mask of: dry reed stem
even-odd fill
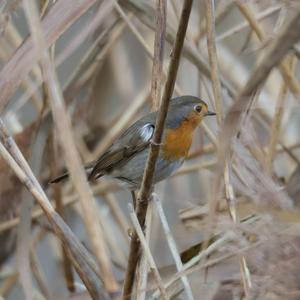
[[[33,297],[33,292],[32,294],[33,286],[31,277],[30,258],[30,251],[31,229],[31,220],[32,210],[34,203],[34,199],[25,189],[22,193],[23,197],[20,210],[20,222],[18,227],[17,238],[17,262],[19,273],[19,280],[23,289],[26,299],[31,300]],[[40,174],[42,167],[42,158],[46,143],[46,136],[42,134],[37,134],[39,129],[38,126],[35,130],[35,140],[32,148],[31,149],[30,160],[30,164],[35,174]],[[31,143],[33,140],[31,138]]]
[[[207,35],[207,45],[209,61],[210,67],[211,79],[213,90],[214,97],[214,101],[217,117],[218,124],[220,127],[223,117],[223,110],[221,90],[221,86],[219,76],[217,52],[215,41],[215,19],[214,14],[215,14],[212,0],[205,0],[205,4]]]
[[[85,173],[81,164],[79,156],[74,142],[69,118],[67,114],[60,88],[58,84],[54,68],[46,49],[46,45],[42,31],[40,22],[34,2],[31,0],[24,0],[24,7],[30,27],[33,39],[41,58],[41,64],[47,87],[49,93],[49,97],[54,120],[65,156],[66,164],[69,170],[75,188],[80,196],[81,205],[86,228],[89,234],[94,254],[101,271],[105,288],[112,298],[118,297],[119,288],[118,284],[113,275],[111,262],[108,253],[107,245],[105,243],[104,237],[101,226],[97,221],[96,207],[96,203],[88,184]]]
[[[33,80],[32,80],[29,72],[28,76],[21,83],[24,87],[28,94],[32,94],[32,99],[33,103],[38,111],[40,111],[42,107],[42,99],[38,92],[34,91],[34,82],[36,79],[40,80],[41,78],[41,74],[40,69],[36,66],[35,66],[32,71]],[[18,47],[22,44],[22,39],[18,30],[15,25],[11,24],[11,21],[6,28],[6,33],[5,38],[6,36],[9,41],[14,49],[11,49],[11,53]],[[24,103],[17,102],[11,109],[11,111],[17,111]]]
[[[180,12],[177,5],[176,6],[175,0],[171,0],[170,3],[174,13],[177,21],[179,21],[180,13]]]
[[[160,200],[157,195],[153,195],[153,200],[155,204],[158,215],[162,224],[163,229],[168,243],[169,248],[174,260],[176,267],[178,273],[179,271],[179,273],[183,270],[183,266],[180,255],[177,248],[176,243],[173,236],[168,223]],[[181,280],[184,287],[184,289],[186,293],[187,299],[192,300],[194,299],[191,287],[189,283],[188,278],[184,275],[182,275]]]
[[[278,140],[282,117],[284,112],[284,103],[286,102],[287,94],[287,87],[285,82],[282,82],[277,101],[275,115],[272,124],[271,134],[269,143],[268,152],[266,158],[265,166],[267,174],[271,175],[272,169],[272,165],[276,147]]]
[[[157,267],[146,240],[142,229],[140,225],[140,223],[134,211],[132,204],[127,205],[129,206],[130,215],[135,231],[138,236],[141,243],[144,251],[147,258],[147,261],[149,265],[150,270],[153,274],[156,282],[161,293],[161,295],[164,300],[168,300],[169,298],[163,284],[163,282],[160,275]]]
[[[122,270],[125,270],[127,261],[127,253],[125,254],[124,248],[120,247],[120,241],[119,241],[117,236],[114,232],[114,227],[111,226],[109,218],[106,218],[101,210],[100,206],[98,209],[100,224],[104,229],[105,227],[104,236],[105,240],[107,244],[111,254],[111,257],[114,258],[114,263],[118,265]]]
[[[126,217],[120,207],[115,196],[111,193],[107,193],[103,195],[103,197],[105,201],[108,205],[114,218],[115,218],[116,222],[119,226],[120,230],[124,237],[127,242],[128,240],[128,231],[129,225]]]
[[[14,286],[16,283],[18,279],[18,274],[17,272],[13,274],[12,274],[4,280],[4,281],[0,287],[0,296],[6,297],[9,292]],[[6,299],[4,298],[3,298],[4,300]]]
[[[68,258],[68,254],[66,250],[62,244],[61,248],[63,263],[63,269],[67,287],[70,292],[74,292],[75,288],[74,283],[73,269],[72,268],[70,259]],[[58,170],[57,166],[59,165],[58,143],[54,133],[52,133],[50,140],[52,150],[54,150],[50,154],[50,160],[53,161],[53,165],[50,167],[51,177],[54,178],[58,175]],[[61,193],[61,187],[58,185],[53,185],[53,196],[55,203],[55,209],[60,216],[65,220],[65,210]]]
[[[33,198],[26,190],[22,192],[23,197],[20,210],[20,222],[18,227],[17,236],[17,244],[16,248],[17,266],[19,274],[19,281],[23,291],[25,299],[29,300],[33,299],[33,288],[30,264],[30,250],[31,228],[31,213],[34,202]]]
[[[34,249],[31,248],[30,258],[31,268],[32,271],[36,281],[43,295],[44,295],[45,299],[53,299],[53,297],[47,285],[47,281],[44,273],[41,266],[37,255]]]
[[[166,8],[167,4],[166,0],[156,0],[156,24],[154,46],[153,65],[152,72],[151,89],[152,107],[152,111],[158,110],[161,98],[161,91],[163,75],[163,66],[165,42],[166,24],[167,23]]]
[[[164,72],[163,71],[164,54],[165,42],[165,35],[166,31],[167,17],[166,12],[167,4],[166,0],[156,0],[156,12],[155,16],[156,20],[155,32],[154,47],[153,64],[152,68],[151,89],[152,107],[152,111],[155,111],[159,109],[161,99],[162,85]],[[137,269],[136,282],[136,290],[137,288],[136,299],[139,300],[141,298],[145,299],[146,295],[147,279],[148,273],[147,266],[147,253],[144,251],[141,258],[140,263]],[[152,225],[152,219],[153,203],[150,203],[148,208],[146,214],[145,224]],[[146,239],[147,245],[150,245],[150,241],[151,227],[149,227],[146,231]]]
[[[234,5],[234,1],[232,0],[228,0],[222,7],[221,4],[217,10],[216,9],[215,20],[215,24],[217,24],[226,17],[228,13],[230,13],[231,10]],[[200,19],[201,23],[199,28],[199,32],[195,39],[196,43],[200,43],[199,42],[207,32],[207,27],[206,20],[204,17],[201,21]]]
[[[170,100],[172,96],[179,64],[181,52],[183,45],[188,23],[192,5],[192,0],[185,0],[183,6],[173,51],[170,62],[168,72],[167,79],[160,107],[156,121],[153,139],[153,143],[150,144],[150,149],[143,177],[140,191],[138,195],[136,211],[137,217],[142,228],[144,225],[148,202],[153,186],[153,179],[156,161],[159,154],[159,147],[161,140]],[[135,276],[135,272],[139,257],[137,257],[137,253],[139,252],[140,244],[137,234],[134,233],[131,240],[128,264],[124,282],[123,299],[127,299],[131,293]]]
[[[143,252],[137,269],[136,280],[136,292],[135,299],[138,300],[146,300],[147,283],[149,267],[148,268],[147,258],[145,252]],[[152,228],[153,205],[153,201],[150,201],[147,211],[146,215],[145,224],[145,236],[148,247],[150,247],[151,234]]]
[[[205,160],[207,161],[200,162],[196,164],[183,168],[182,168],[173,174],[172,177],[180,176],[181,175],[185,175],[191,173],[196,172],[202,169],[211,168],[216,165],[216,160]]]

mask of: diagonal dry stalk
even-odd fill
[[[146,298],[147,287],[148,279],[148,274],[149,268],[147,262],[147,258],[145,252],[143,252],[137,269],[135,289],[136,291],[136,295],[134,295],[137,300],[145,300]],[[147,244],[150,245],[151,235],[152,230],[153,208],[153,202],[151,201],[148,206],[147,212],[145,220],[145,236]]]
[[[129,207],[130,215],[132,222],[143,248],[150,270],[153,274],[157,285],[161,293],[162,297],[163,300],[168,300],[169,298],[165,289],[163,282],[156,265],[150,249],[147,242],[142,229],[133,208],[132,204],[130,202]]]
[[[180,272],[178,272],[171,277],[165,284],[165,287],[168,288],[175,282],[180,279],[180,278],[183,274],[187,275],[186,271],[190,269],[194,266],[198,264],[203,261],[203,259],[207,257],[215,251],[220,247],[232,240],[234,239],[234,234],[233,236],[232,232],[227,232],[225,234],[210,245],[203,251],[202,251],[195,256],[193,258],[183,265],[183,267]],[[158,290],[153,293],[153,299],[157,299],[159,295],[159,291]]]
[[[65,250],[63,246],[61,247],[63,262],[63,268],[67,287],[70,292],[74,292],[75,291],[73,270],[70,259],[68,257],[67,251]],[[50,154],[51,158],[49,159],[53,160],[53,166],[52,166],[50,171],[53,176],[50,176],[54,178],[58,176],[58,167],[57,169],[59,156],[58,153],[58,144],[54,133],[52,133],[50,137],[50,141],[52,150],[52,155]],[[66,215],[62,197],[61,188],[58,184],[53,187],[53,196],[55,203],[55,209],[61,217],[65,220],[65,215]]]
[[[20,223],[18,227],[17,244],[17,258],[19,274],[19,279],[25,295],[25,299],[32,299],[33,295],[32,292],[33,286],[31,277],[30,258],[31,225],[31,218],[32,210],[34,203],[34,198],[26,190],[22,192],[24,196],[21,206],[20,219]],[[30,159],[30,163],[35,174],[40,174],[42,167],[42,160],[45,147],[46,143],[46,136],[42,134],[38,134],[39,127],[35,128],[36,133],[35,134],[36,138],[31,151]]]
[[[34,197],[42,208],[50,223],[54,228],[58,236],[63,242],[70,256],[72,262],[77,272],[89,291],[94,300],[103,296],[100,286],[100,281],[97,272],[97,267],[87,251],[78,240],[67,225],[63,221],[60,216],[56,213],[46,195],[33,174],[29,166],[12,138],[8,133],[1,119],[0,122],[0,151],[3,158],[14,171],[19,179],[26,187]]]
[[[47,281],[45,275],[43,271],[37,255],[35,249],[31,249],[33,248],[31,247],[30,259],[30,263],[33,274],[36,281],[43,295],[46,299],[51,299],[53,298],[52,293],[51,294],[49,287],[48,289]]]
[[[155,195],[154,194],[153,198],[156,208],[157,211],[168,243],[169,248],[174,260],[176,266],[177,272],[181,272],[183,268],[183,266],[180,255],[177,248],[176,243],[172,234],[165,214],[163,208],[162,204],[159,198]],[[183,274],[181,278],[182,283],[184,287],[186,293],[187,299],[192,300],[194,299],[193,293],[187,277]]]
[[[81,201],[81,205],[86,228],[89,234],[92,246],[103,277],[104,285],[108,293],[114,298],[118,297],[119,286],[112,271],[112,267],[101,226],[97,220],[96,207],[96,203],[88,184],[85,173],[81,164],[79,155],[74,142],[69,118],[67,114],[63,99],[62,93],[58,84],[55,71],[46,48],[46,44],[43,35],[39,18],[35,4],[32,0],[23,0],[24,6],[34,42],[37,48],[41,58],[41,65],[47,86],[52,111],[56,128],[58,129],[60,141],[65,154],[66,164],[70,172],[71,178]]]
[[[159,146],[161,142],[162,135],[167,114],[170,100],[172,96],[179,64],[180,58],[188,23],[192,5],[192,0],[185,0],[183,6],[180,20],[174,46],[173,52],[169,66],[165,88],[157,118],[155,125],[155,129],[153,138],[153,142],[150,146],[150,150],[145,169],[140,191],[138,195],[136,211],[137,217],[142,228],[144,225],[147,208],[147,204],[149,200],[153,185],[153,179],[156,161],[159,154]],[[140,247],[140,243],[137,234],[134,233],[131,240],[128,264],[124,281],[123,296],[124,300],[129,298],[131,294],[134,281],[136,268],[139,258],[138,254]]]

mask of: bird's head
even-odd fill
[[[171,100],[167,121],[168,127],[174,129],[180,126],[183,122],[187,122],[195,129],[200,123],[204,117],[216,115],[214,112],[209,111],[208,106],[204,101],[197,97],[193,96],[181,96]]]

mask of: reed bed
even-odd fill
[[[0,5],[0,299],[40,299],[203,299],[207,300],[266,299],[300,299],[299,275],[300,268],[300,204],[300,102],[299,64],[300,54],[300,5],[297,0],[183,0],[75,0],[1,0]],[[104,177],[90,184],[85,176],[84,165],[100,156],[107,148],[131,123],[152,110],[159,110],[152,143],[140,190],[133,195],[112,179]],[[173,96],[189,94],[201,97],[218,116],[204,121],[196,132],[191,151],[184,165],[169,178],[153,187],[152,180],[170,100]],[[49,185],[49,181],[67,169],[71,176],[61,184]]]

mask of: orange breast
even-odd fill
[[[183,121],[179,127],[175,129],[166,129],[165,139],[162,146],[162,154],[164,159],[171,160],[176,160],[184,158],[188,155],[189,150],[192,143],[193,135],[194,130],[200,122],[201,120],[195,116],[190,116],[187,120]]]

